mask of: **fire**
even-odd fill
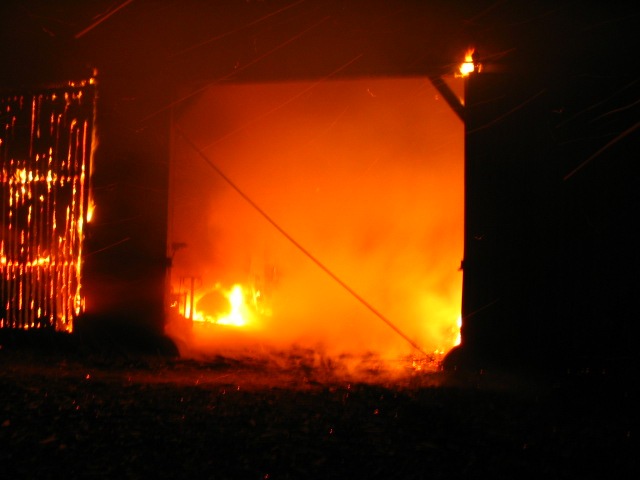
[[[361,79],[338,82],[230,85],[212,87],[204,96],[176,118],[175,150],[172,159],[172,209],[169,243],[189,245],[177,254],[171,266],[173,324],[167,326],[185,354],[284,351],[293,346],[333,359],[378,358],[392,362],[413,353],[439,358],[454,346],[461,294],[459,261],[463,245],[463,201],[464,129],[459,117],[443,102],[438,101],[427,79]],[[214,284],[231,285],[240,280],[241,288],[222,289]],[[462,94],[464,82],[451,79],[455,89]],[[203,328],[212,325],[230,325],[223,328]]]
[[[457,320],[457,331],[453,346],[459,346],[461,343],[461,333],[462,319],[460,315]]]
[[[95,202],[92,196],[91,198],[90,196],[88,206],[86,220],[88,224],[92,221],[95,211]]]
[[[245,289],[239,284],[235,284],[228,290],[224,290],[218,286],[211,290],[200,296],[197,302],[194,301],[194,305],[186,304],[182,309],[182,315],[186,318],[192,318],[194,322],[204,323],[237,327],[245,327],[251,322],[255,314],[251,306],[246,301]]]
[[[49,327],[64,331],[72,331],[73,321],[85,307],[81,290],[83,229],[86,213],[84,207],[88,192],[87,168],[95,132],[93,125],[94,105],[91,101],[93,90],[87,96],[82,87],[59,90],[47,90],[31,95],[13,95],[0,97],[0,105],[5,114],[0,135],[0,201],[3,206],[0,221],[2,236],[0,253],[0,327],[27,329]]]
[[[464,61],[459,68],[459,76],[464,77],[468,76],[472,73],[481,71],[481,65],[476,63],[473,57],[475,52],[475,48],[471,48],[466,51]]]
[[[218,319],[217,324],[230,325],[240,327],[246,325],[247,321],[246,317],[247,309],[244,299],[244,293],[242,287],[236,284],[232,288],[230,292],[228,292],[227,297],[231,306],[231,310],[229,314]]]

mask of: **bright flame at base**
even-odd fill
[[[199,324],[221,325],[235,327],[244,327],[255,326],[257,313],[256,308],[246,302],[244,287],[239,284],[235,284],[228,290],[224,290],[218,286],[211,290],[199,295],[193,306],[187,301],[184,305],[176,301],[172,304],[173,316],[177,315],[186,320],[192,320]]]
[[[244,301],[244,293],[242,287],[236,284],[232,288],[227,297],[231,306],[231,311],[229,314],[218,319],[216,323],[223,325],[230,325],[238,327],[244,327],[247,323],[248,310]]]

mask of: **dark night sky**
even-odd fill
[[[351,59],[358,58],[343,74],[406,74],[450,69],[460,52],[470,44],[477,45],[486,61],[501,64],[505,69],[558,78],[624,70],[620,64],[634,45],[633,26],[637,19],[637,9],[600,2],[529,2],[513,1],[455,2],[433,1],[217,1],[109,1],[77,2],[9,1],[2,4],[2,83],[12,85],[60,79],[67,75],[83,75],[89,67],[98,67],[104,75],[113,75],[140,88],[148,80],[190,83],[257,78],[290,78],[296,76],[325,76]]]
[[[518,149],[518,139],[530,139],[525,131],[535,131],[544,147],[535,154],[545,158],[538,166],[492,170],[496,177],[515,176],[508,181],[493,178],[496,206],[508,204],[524,213],[515,221],[510,213],[495,214],[510,242],[491,259],[503,267],[512,283],[530,283],[529,294],[518,296],[504,316],[535,303],[541,295],[548,296],[543,328],[550,329],[557,320],[579,338],[585,352],[595,348],[595,337],[603,338],[610,354],[622,345],[623,356],[631,351],[630,328],[637,312],[638,233],[638,128],[638,76],[635,61],[640,10],[629,2],[564,1],[560,2],[487,1],[247,1],[145,0],[120,1],[3,1],[0,7],[0,88],[14,90],[88,76],[94,67],[99,69],[103,131],[103,168],[94,181],[105,209],[103,226],[94,234],[95,250],[129,237],[119,255],[135,260],[136,268],[114,267],[114,256],[95,268],[109,271],[113,278],[133,278],[138,290],[148,277],[158,278],[164,253],[167,130],[164,121],[170,106],[187,105],[191,96],[210,83],[373,75],[400,76],[450,72],[468,45],[476,45],[488,75],[497,79],[490,116],[500,125],[512,125],[517,131],[498,126],[492,140],[517,151],[496,156],[501,163],[515,157],[533,162],[534,155]],[[523,249],[532,257],[523,263],[535,272],[528,276],[508,265],[514,258],[521,259]],[[160,283],[147,294],[152,304]]]

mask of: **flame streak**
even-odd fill
[[[0,249],[0,328],[35,328],[52,327],[58,330],[72,330],[72,320],[81,312],[83,305],[81,290],[83,228],[88,207],[88,168],[92,151],[94,98],[94,88],[82,85],[31,95],[12,95],[0,99],[0,108],[3,115],[0,121],[0,218],[1,226]]]

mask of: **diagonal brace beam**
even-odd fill
[[[429,79],[438,92],[445,100],[454,112],[455,112],[462,122],[465,122],[465,106],[444,81],[440,75],[429,75]]]

